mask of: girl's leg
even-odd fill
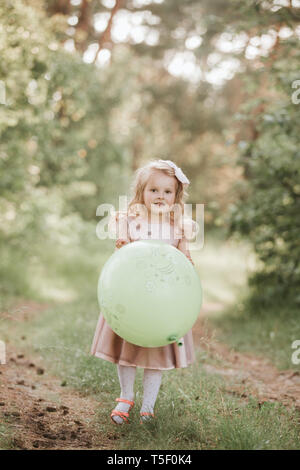
[[[128,400],[133,401],[134,397],[134,384],[136,372],[136,367],[128,366],[123,366],[118,364],[117,367],[119,379],[121,390],[120,397]],[[126,403],[119,402],[115,409],[116,410],[124,412],[128,412],[130,405]],[[123,424],[124,420],[119,416],[112,416],[114,421],[119,424]]]
[[[162,375],[162,370],[154,369],[144,369],[143,384],[144,389],[143,400],[142,406],[140,412],[147,412],[154,413],[154,408],[157,397],[161,383]],[[149,419],[147,416],[145,416],[140,418],[144,420]]]

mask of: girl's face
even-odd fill
[[[144,196],[144,203],[148,211],[148,213],[152,212],[157,214],[170,212],[175,202],[176,191],[177,187],[177,182],[175,177],[166,175],[165,173],[157,169],[150,177],[144,189],[143,198]]]

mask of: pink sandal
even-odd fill
[[[113,410],[111,413],[110,417],[113,423],[117,425],[120,424],[113,420],[113,416],[119,416],[127,423],[129,423],[128,419],[129,417],[129,413],[133,407],[134,405],[134,401],[130,401],[122,398],[116,398],[115,402],[116,401],[118,402],[122,402],[126,403],[130,405],[129,411],[127,412],[125,412],[117,410]]]

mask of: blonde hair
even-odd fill
[[[179,206],[181,214],[171,210],[170,217],[170,221],[173,225],[177,221],[181,225],[180,221],[184,211],[184,203],[188,195],[182,183],[176,178],[174,169],[166,163],[155,160],[151,160],[145,165],[137,170],[136,170],[133,182],[131,186],[132,198],[128,206],[128,215],[135,216],[140,215],[140,205],[144,205],[144,200],[143,195],[145,187],[151,175],[157,170],[161,171],[167,175],[175,177],[176,181],[175,205]]]
[[[182,182],[177,179],[175,175],[175,170],[169,165],[167,163],[156,160],[150,160],[147,164],[136,170],[133,181],[130,188],[132,195],[132,197],[128,205],[127,211],[124,212],[120,211],[115,212],[115,221],[119,221],[122,216],[126,218],[129,216],[137,217],[142,213],[142,209],[144,209],[144,198],[143,196],[144,190],[149,179],[153,174],[157,170],[161,171],[167,175],[175,177],[176,181],[176,188],[174,205],[175,209],[170,212],[170,223],[174,225],[176,229],[180,231],[182,235],[185,233],[185,227],[194,227],[194,222],[191,218],[184,217],[184,204],[188,196],[188,195]]]

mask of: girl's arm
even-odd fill
[[[184,253],[191,262],[194,266],[195,265],[191,257],[190,252],[188,246],[189,246],[188,243],[187,239],[184,237],[182,238],[181,238],[178,245],[178,249]]]
[[[125,245],[129,243],[130,243],[128,232],[127,217],[118,215],[117,220],[117,238],[115,246],[116,246],[115,251]]]

